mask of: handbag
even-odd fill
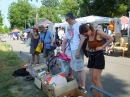
[[[27,42],[26,43],[27,48],[29,45],[30,47],[31,42],[31,38],[28,38]]]
[[[44,43],[40,41],[37,46],[35,50],[36,51],[40,53],[43,53],[43,51],[45,44]],[[43,39],[44,40],[47,32],[46,31]],[[42,40],[42,39],[41,38],[41,40]]]
[[[43,43],[41,42],[39,42],[35,50],[36,51],[40,53],[42,52],[43,47]]]
[[[88,54],[86,48],[88,40],[88,38],[86,38],[83,43],[82,50],[85,56],[88,57]]]

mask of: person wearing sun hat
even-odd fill
[[[39,42],[40,37],[38,32],[38,28],[39,27],[35,26],[33,28],[33,33],[30,34],[31,41],[30,48],[30,54],[32,54],[32,60],[31,64],[39,64],[40,58],[39,52],[35,51],[36,48]],[[35,54],[37,58],[37,62],[35,62]]]
[[[54,40],[54,38],[52,32],[51,32],[48,30],[47,29],[44,25],[40,25],[39,24],[38,29],[40,33],[40,41],[44,43],[45,44],[43,45],[48,45],[53,46]],[[45,62],[46,64],[46,58],[48,57],[48,53],[49,53],[47,49],[48,48],[44,48],[46,47],[44,46],[43,51],[44,64]]]

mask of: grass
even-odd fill
[[[1,43],[0,41],[0,97],[47,97],[43,92],[37,89],[35,85],[31,82],[27,83],[26,81],[20,81],[20,79],[23,80],[23,78],[22,76],[19,80],[19,77],[13,77],[12,74],[14,71],[20,68],[20,64],[24,63],[12,50],[11,52],[10,46],[5,43]],[[26,89],[26,87],[31,87],[28,89]]]

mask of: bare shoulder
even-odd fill
[[[97,37],[96,35],[97,40],[102,40],[103,39],[102,34],[106,33],[100,30],[97,30]]]
[[[97,30],[97,34],[100,35],[105,33],[105,32],[101,30]]]

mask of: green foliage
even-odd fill
[[[0,33],[4,32],[3,31],[3,27],[2,29],[3,23],[3,17],[1,11],[0,12]]]
[[[76,17],[78,14],[79,7],[77,2],[75,1],[77,0],[62,0],[61,4],[59,8],[59,14],[60,14],[64,16],[69,12],[72,12]]]
[[[42,4],[43,5],[47,7],[55,8],[58,7],[59,3],[60,3],[59,0],[41,0]]]
[[[39,14],[40,18],[46,18],[53,22],[53,23],[60,22],[60,18],[58,17],[57,8],[58,8],[60,3],[59,0],[41,0],[43,7],[42,5],[39,9]]]
[[[52,7],[41,6],[38,11],[39,15],[39,18],[46,18],[53,22],[53,23],[58,22],[60,22],[60,18],[58,16],[57,11],[56,13],[55,9],[51,8]]]
[[[80,14],[81,16],[94,15],[102,16],[113,17],[119,17],[123,15],[126,15],[128,13],[128,9],[130,9],[129,7],[130,3],[129,4],[130,0],[93,0],[93,2],[90,2],[90,0],[82,0],[84,1],[80,1]]]
[[[9,7],[8,19],[9,19],[11,27],[11,29],[15,28],[19,28],[19,29],[23,30],[25,26],[28,27],[29,27],[28,22],[29,24],[29,19],[31,18],[35,18],[36,14],[36,11],[34,7],[30,5],[31,4],[27,1],[29,0],[18,0],[18,2],[13,2]],[[26,21],[26,26],[25,24]]]
[[[5,33],[9,33],[10,32],[10,28],[5,25],[4,25],[3,29],[4,31],[3,32]]]

